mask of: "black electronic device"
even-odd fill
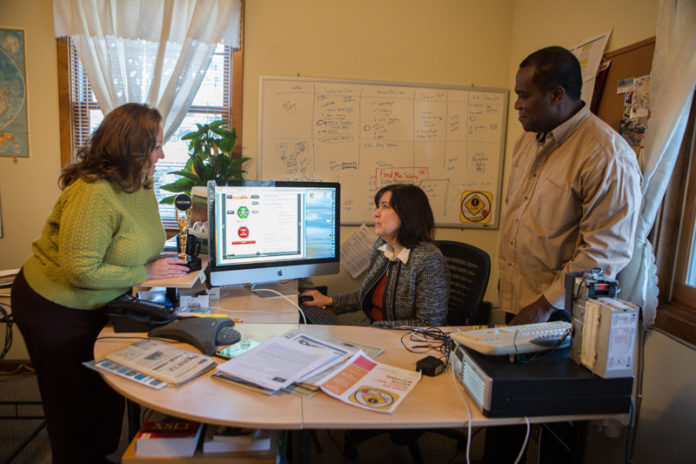
[[[175,318],[175,308],[165,303],[151,301],[135,297],[125,294],[107,305],[107,313],[113,324],[115,332],[144,332],[156,327],[171,323]]]
[[[440,374],[444,371],[444,364],[442,360],[433,356],[429,355],[417,361],[416,366],[416,371],[421,371],[424,375],[431,376],[436,376]]]
[[[200,350],[203,354],[210,355],[215,354],[217,345],[227,345],[232,344],[240,340],[241,336],[237,330],[233,329],[235,322],[228,318],[206,317],[187,317],[173,321],[166,325],[154,328],[148,332],[148,336],[155,337],[169,338],[188,343]]]
[[[202,266],[202,261],[200,257],[196,256],[189,256],[185,259],[187,260],[186,266],[188,267],[190,273],[191,272],[201,270]]]
[[[455,377],[464,387],[484,415],[490,417],[535,416],[552,415],[626,413],[630,408],[633,378],[627,377],[606,379],[600,378],[568,357],[568,349],[559,350],[547,357],[527,364],[512,362],[505,356],[488,356],[458,345],[454,352],[452,361]]]

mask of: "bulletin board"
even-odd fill
[[[374,195],[380,187],[393,183],[410,183],[419,185],[428,195],[437,225],[441,227],[498,228],[509,90],[472,87],[459,87],[284,77],[260,77],[259,178],[263,180],[293,180],[339,182],[341,186],[341,224],[373,223]]]
[[[604,58],[610,61],[607,77],[599,98],[596,114],[618,132],[624,108],[624,95],[616,91],[619,80],[634,77],[638,77],[650,74],[655,45],[655,36],[604,54]]]

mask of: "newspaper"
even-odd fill
[[[352,356],[338,371],[321,382],[320,387],[324,392],[348,404],[372,411],[387,413],[393,412],[400,403],[420,380],[422,374],[418,371],[411,371],[375,362],[360,351]]]
[[[211,357],[166,344],[149,340],[143,340],[105,355],[106,359],[174,385],[185,383],[213,367],[216,363]]]
[[[265,342],[251,350],[218,366],[218,370],[231,377],[240,379],[259,386],[272,392],[282,389],[328,363],[339,361],[338,359],[345,351],[301,334],[290,339],[279,335]]]

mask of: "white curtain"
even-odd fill
[[[650,117],[645,137],[644,149],[638,157],[644,178],[642,187],[643,203],[637,231],[633,258],[629,264],[619,275],[622,298],[642,307],[645,324],[653,325],[655,320],[658,294],[655,260],[652,246],[647,239],[669,182],[682,140],[696,83],[696,2],[692,0],[661,0],[659,4],[655,52],[652,65],[650,88]]]
[[[165,141],[181,123],[197,92],[218,43],[238,48],[241,13],[241,0],[53,0],[56,37],[69,36],[74,42],[79,56],[103,114],[127,102],[145,103],[157,108],[162,113]]]

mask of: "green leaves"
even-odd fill
[[[245,157],[232,158],[231,153],[236,143],[236,131],[233,127],[230,131],[222,126],[229,124],[227,120],[219,120],[206,124],[197,124],[198,129],[183,136],[181,140],[189,140],[189,158],[183,170],[168,173],[181,176],[181,178],[169,184],[162,186],[161,189],[174,193],[190,193],[193,186],[206,186],[209,180],[214,180],[219,184],[231,180],[242,180],[244,171],[241,165],[251,158]],[[161,200],[160,204],[172,204],[176,195],[172,195]]]

